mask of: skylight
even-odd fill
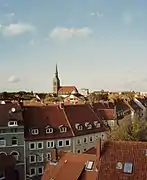
[[[128,173],[131,174],[133,169],[133,164],[130,162],[125,162],[124,167],[124,173]]]
[[[94,163],[94,161],[88,161],[86,164],[86,170],[92,170]]]

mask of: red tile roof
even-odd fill
[[[100,113],[104,120],[111,120],[115,119],[116,113],[115,115],[115,110],[113,109],[99,109],[98,112]]]
[[[58,91],[59,94],[70,93],[75,90],[77,91],[77,88],[74,86],[61,86]]]
[[[78,154],[67,152],[69,153],[65,153],[61,158],[59,153],[60,161],[56,164],[58,165],[53,165],[49,162],[46,167],[44,174],[42,177],[42,180],[54,179],[59,180],[96,180],[97,175],[96,168],[96,155]],[[86,165],[87,161],[93,161],[94,163],[93,167],[91,171],[87,171],[85,168],[85,163]]]
[[[26,107],[24,113],[24,117],[25,133],[25,138],[30,140],[31,139],[50,139],[55,138],[53,139],[60,138],[69,137],[73,136],[70,128],[65,117],[63,109],[62,109],[57,105],[51,105],[47,106],[30,106]],[[50,126],[56,129],[57,129],[54,133],[46,134],[45,131],[45,127],[48,127],[46,126]],[[39,134],[34,136],[30,134],[30,129],[33,128],[38,128],[39,130]],[[58,129],[60,125],[66,126],[68,129],[68,131],[63,133],[60,133]]]
[[[99,166],[99,170],[98,179],[101,180],[111,180],[109,179],[117,180],[121,179],[132,180],[146,180],[147,178],[147,170],[146,172],[147,166],[147,155],[146,157],[147,149],[147,143],[145,142],[137,142],[125,141],[127,142],[120,141],[116,141],[114,142],[108,142],[104,143],[103,148],[101,154],[101,158]],[[124,170],[124,164],[128,162],[132,163],[133,168],[132,173],[125,173]],[[118,162],[120,165],[120,169],[118,168],[117,167]]]
[[[73,130],[76,135],[82,135],[91,133],[98,132],[106,131],[106,128],[102,121],[103,120],[99,118],[93,110],[89,104],[79,104],[75,105],[65,105],[64,108],[65,112],[69,122],[70,123]],[[97,129],[94,127],[91,129],[87,129],[85,127],[82,131],[78,131],[75,126],[75,124],[80,124],[84,126],[85,126],[85,122],[88,122],[93,125],[94,123],[94,121],[99,121],[97,122],[101,123],[101,127]]]
[[[80,135],[85,135],[91,133],[99,132],[103,132],[107,130],[107,128],[103,123],[101,118],[97,116],[95,112],[93,110],[90,105],[86,104],[78,104],[74,105],[68,104],[62,104],[62,109],[60,105],[56,104],[52,105],[42,106],[27,106],[25,107],[25,111],[23,112],[25,129],[25,138],[29,140],[47,139],[64,138]],[[46,134],[45,131],[45,127],[48,127],[46,126],[50,126],[55,129],[55,133]],[[30,135],[30,129],[35,128],[39,129],[39,134],[34,136]],[[67,132],[61,133],[58,131],[60,125],[66,126],[68,130]],[[83,130],[80,131],[76,129],[75,124],[79,124],[83,125]],[[90,122],[88,123],[92,124],[92,129],[87,129],[85,126],[85,122]],[[94,121],[100,122],[101,126],[102,127],[98,128],[97,129],[94,125]]]
[[[21,123],[23,123],[23,119],[21,110],[21,106],[19,104],[15,103],[7,103],[5,104],[0,104],[0,126],[7,126],[8,124],[9,119],[14,119],[20,122]],[[14,109],[15,107],[16,111],[17,112],[11,113],[10,112],[13,107]]]

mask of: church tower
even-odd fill
[[[60,87],[60,80],[58,76],[58,68],[56,63],[56,68],[55,75],[53,79],[53,93],[57,95],[58,93],[58,91]]]

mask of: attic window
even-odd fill
[[[53,128],[49,127],[47,128],[46,129],[46,134],[54,133],[53,132]]]
[[[86,121],[85,126],[87,129],[92,129],[92,125],[88,122],[87,123]]]
[[[10,127],[18,126],[18,125],[17,121],[9,121],[8,124],[9,128]]]
[[[133,170],[133,164],[130,162],[125,162],[123,171],[124,173],[128,173],[131,174]]]
[[[76,129],[79,130],[83,130],[83,126],[80,124],[75,124]]]
[[[94,165],[94,161],[88,161],[86,164],[86,170],[87,170],[91,171]]]
[[[100,128],[101,124],[100,125],[99,121],[94,121],[94,125],[96,128]]]
[[[63,126],[60,126],[59,129],[60,129],[60,133],[66,132],[67,131],[67,127]]]
[[[32,135],[38,135],[39,134],[39,130],[37,129],[32,129],[31,132]]]

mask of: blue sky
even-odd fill
[[[147,64],[147,13],[146,9],[147,5],[147,0],[57,0],[0,0],[0,83],[0,91],[31,90],[42,92],[48,92],[52,90],[52,80],[55,69],[55,64],[57,63],[62,84],[67,85],[76,85],[79,89],[88,88],[92,90],[99,90],[103,89],[110,90],[134,90],[147,91],[147,74],[146,70]]]

